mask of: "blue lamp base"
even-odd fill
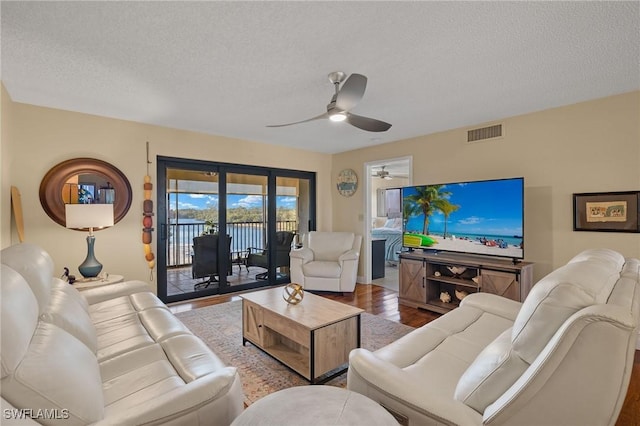
[[[92,235],[87,236],[87,237],[87,242],[88,250],[86,258],[78,268],[81,275],[86,278],[90,278],[97,277],[104,266],[95,258],[94,251],[95,237]]]

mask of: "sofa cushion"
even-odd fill
[[[454,397],[481,413],[513,384],[529,366],[512,350],[511,337],[512,330],[510,327],[483,349],[473,362],[466,370],[459,380],[455,390]]]
[[[95,324],[97,337],[97,357],[100,362],[139,348],[151,345],[155,343],[140,320],[137,313],[129,313],[131,314],[121,316]]]
[[[99,369],[95,356],[83,343],[62,329],[52,324],[40,321],[32,337],[28,350],[11,376],[2,380],[2,392],[14,406],[28,408],[45,408],[68,414],[65,424],[76,425],[85,425],[102,419],[104,415],[104,402]]]
[[[140,320],[151,337],[154,341],[159,342],[176,335],[185,334],[191,334],[190,330],[169,311],[169,310],[161,308],[151,308],[138,313]]]
[[[167,309],[165,304],[154,294],[148,291],[142,292],[134,293],[129,296],[130,302],[133,307],[137,311],[141,311],[152,308],[160,308]]]
[[[314,261],[307,263],[302,266],[305,276],[324,278],[339,278],[341,274],[341,268],[339,263],[335,261]]]
[[[50,297],[54,263],[49,254],[36,245],[28,243],[23,243],[2,251],[1,263],[10,267],[23,276],[33,292],[38,302],[40,314],[45,310],[49,302]],[[29,258],[29,262],[24,260]]]
[[[77,303],[86,311],[89,312],[89,306],[86,300],[75,287],[67,282],[60,279],[54,277],[52,281],[52,285],[51,289],[52,293],[57,292],[61,292],[66,294]]]
[[[329,261],[336,261],[341,254],[352,249],[355,236],[353,233],[345,232],[310,232],[308,236],[308,246],[314,253],[314,260]]]
[[[572,315],[579,310],[595,303],[605,303],[620,275],[621,268],[625,257],[611,250],[599,249],[582,252],[565,265],[549,274],[536,284],[527,297],[514,323],[512,335],[513,348],[526,363],[532,363],[559,327]]]
[[[182,334],[164,340],[161,344],[163,350],[167,357],[183,380],[188,383],[219,370],[226,368],[224,364],[208,347],[204,342],[193,335],[189,334]]]
[[[82,342],[94,353],[97,351],[97,344],[96,331],[88,312],[84,309],[84,305],[78,301],[72,292],[52,290],[50,302],[46,309],[40,316],[41,320],[55,325],[63,329],[71,334]],[[74,288],[70,289],[77,292]]]
[[[38,304],[35,296],[22,276],[10,267],[3,264],[0,269],[0,296],[1,316],[0,321],[3,331],[0,335],[0,352],[1,378],[5,377],[13,372],[28,349],[32,335],[38,323]]]

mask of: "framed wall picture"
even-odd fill
[[[640,232],[640,191],[628,191],[624,192],[590,193],[581,193],[573,194],[573,204],[574,218],[573,227],[574,231],[599,231],[622,232]]]

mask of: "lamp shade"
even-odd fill
[[[114,211],[113,204],[65,204],[65,211],[66,227],[75,229],[98,228],[109,227],[114,225]]]

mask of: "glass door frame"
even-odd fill
[[[283,177],[309,180],[309,220],[308,227],[310,231],[316,229],[316,172],[282,169],[171,157],[157,156],[157,224],[160,229],[157,233],[156,249],[157,257],[157,288],[158,296],[163,302],[168,303],[215,295],[241,291],[262,287],[283,284],[289,282],[288,278],[277,278],[276,269],[273,265],[276,254],[276,244],[268,244],[269,265],[267,279],[239,285],[231,286],[226,285],[227,281],[223,273],[220,277],[220,283],[218,287],[205,289],[188,293],[169,295],[167,291],[167,225],[166,220],[169,206],[166,205],[167,183],[167,169],[173,168],[206,172],[210,171],[218,173],[218,234],[227,235],[227,173],[267,176],[267,241],[275,241],[277,229],[277,194],[276,179]],[[221,244],[219,248],[220,258],[220,270],[226,271],[229,266],[229,249]]]

